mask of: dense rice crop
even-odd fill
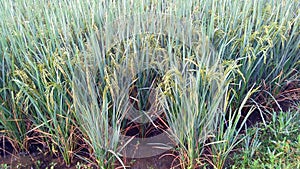
[[[166,133],[176,145],[181,168],[191,168],[208,164],[216,168],[223,168],[228,155],[243,138],[239,134],[251,113],[256,109],[263,114],[279,106],[277,99],[287,83],[299,80],[300,60],[300,13],[299,2],[294,0],[247,0],[241,1],[218,0],[187,1],[173,0],[168,2],[151,0],[129,1],[99,1],[95,0],[81,1],[54,0],[37,2],[32,0],[0,1],[0,135],[4,154],[41,150],[63,158],[66,165],[70,165],[77,156],[102,168],[112,168],[116,160],[123,165],[122,156],[124,148],[120,143],[128,144],[130,140],[122,140],[126,128],[125,119],[147,121],[155,126],[153,116],[163,117],[168,129]],[[153,98],[152,102],[156,107],[152,114],[142,114],[140,118],[130,117],[129,111],[134,102],[138,114],[148,109],[146,104],[149,94]],[[148,70],[155,70],[159,77],[155,85],[142,83],[151,76]],[[146,90],[147,89],[146,96],[139,94],[134,95],[132,90]],[[11,145],[14,152],[5,149],[6,145]]]

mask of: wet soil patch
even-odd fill
[[[178,159],[178,155],[176,152],[172,151],[169,151],[159,155],[147,158],[133,159],[127,158],[123,158],[124,163],[126,167],[126,168],[131,169],[180,169],[180,162]],[[119,166],[115,168],[121,168],[119,164]]]

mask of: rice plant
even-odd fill
[[[4,135],[16,141],[15,147],[17,151],[27,151],[31,140],[40,143],[54,155],[57,156],[62,156],[68,166],[74,155],[76,140],[76,127],[72,94],[73,90],[71,87],[74,61],[81,45],[83,45],[84,38],[78,34],[80,30],[74,30],[76,25],[88,21],[82,13],[77,23],[67,24],[72,19],[66,16],[71,14],[74,18],[77,10],[63,10],[63,7],[76,7],[66,2],[61,3],[55,2],[50,3],[44,2],[37,5],[32,1],[22,1],[14,2],[1,2],[1,17],[3,18],[1,26],[1,49],[1,65],[3,65],[1,72],[1,101],[1,117],[1,122],[4,128]],[[79,29],[86,29],[84,26]],[[86,4],[85,9],[89,8]]]
[[[217,1],[204,2],[198,7],[205,10],[199,10],[198,20],[199,24],[210,37],[218,51],[221,51],[221,58],[228,60],[239,60],[240,68],[243,77],[237,78],[236,85],[233,89],[239,93],[235,94],[236,108],[240,104],[248,91],[254,84],[261,86],[261,90],[272,93],[276,86],[285,81],[290,76],[299,70],[299,45],[300,41],[299,36],[299,2],[295,1],[257,1]]]

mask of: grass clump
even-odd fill
[[[300,143],[299,128],[299,111],[289,111],[287,112],[274,112],[272,121],[266,126],[262,126],[257,128],[248,129],[245,141],[241,143],[241,147],[238,151],[242,152],[233,156],[232,168],[299,168],[300,163],[299,159],[300,155],[299,148]]]

